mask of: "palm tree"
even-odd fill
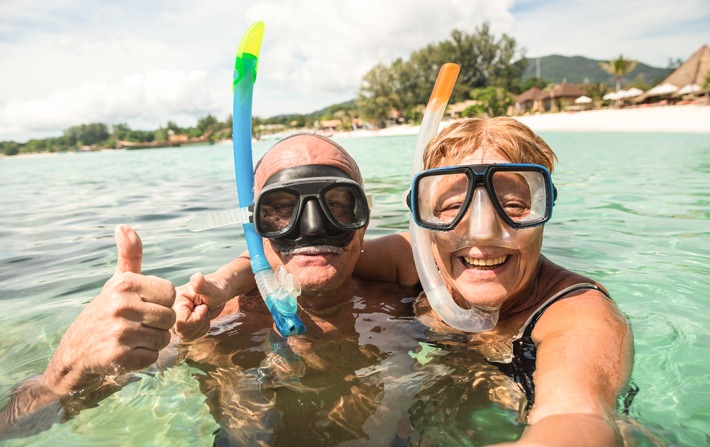
[[[609,91],[609,87],[604,83],[597,83],[593,84],[589,84],[580,88],[594,101],[594,107],[596,108],[600,107],[604,95],[606,95]]]
[[[621,80],[624,75],[634,70],[637,65],[637,61],[626,59],[621,54],[617,59],[613,59],[607,63],[608,62],[599,62],[602,69],[616,77],[616,92],[618,93],[621,89]],[[617,107],[620,100],[617,98]]]

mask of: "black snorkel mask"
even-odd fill
[[[364,227],[369,219],[369,208],[367,198],[362,187],[345,172],[335,167],[327,165],[306,165],[283,169],[268,178],[255,201],[253,217],[256,230],[261,236],[270,240],[274,249],[283,252],[305,247],[322,246],[345,247],[352,241],[356,230]]]

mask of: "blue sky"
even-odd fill
[[[155,129],[170,120],[189,127],[208,112],[223,120],[231,112],[231,78],[234,54],[242,34],[253,21],[264,20],[266,27],[254,100],[254,114],[265,117],[283,113],[306,113],[355,97],[363,74],[379,62],[388,63],[430,43],[447,39],[454,28],[470,32],[487,20],[496,34],[506,33],[516,38],[528,57],[558,54],[608,60],[620,54],[654,66],[665,67],[670,59],[686,59],[703,44],[710,44],[710,10],[707,0],[625,0],[537,0],[377,0],[339,1],[317,0],[282,1],[152,0],[0,0],[0,141],[58,136],[67,127],[89,122],[126,123],[137,129]]]

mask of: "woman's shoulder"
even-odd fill
[[[612,298],[607,290],[600,282],[581,274],[574,272],[551,261],[543,256],[541,256],[541,267],[536,281],[537,285],[540,289],[537,294],[540,303],[541,303],[556,295],[560,294],[565,295],[561,299],[571,294],[578,295],[577,290],[582,291],[586,290],[591,291],[592,295],[596,292],[609,298]],[[574,293],[566,290],[574,288]]]
[[[539,318],[531,334],[533,341],[537,344],[545,340],[556,339],[567,339],[566,343],[584,346],[590,343],[595,344],[608,340],[631,337],[631,330],[628,320],[613,300],[600,290],[591,288],[581,288],[570,293],[563,299],[558,300],[551,304]]]
[[[539,321],[536,329],[548,327],[554,330],[581,330],[584,325],[595,328],[606,327],[613,330],[626,330],[628,323],[609,293],[603,285],[596,281],[583,275],[570,271],[547,260],[543,270],[546,275],[541,274],[539,285],[547,289],[543,296],[539,309],[545,307],[544,312],[539,317]]]

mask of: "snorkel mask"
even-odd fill
[[[363,228],[369,220],[369,210],[367,197],[362,187],[345,172],[333,166],[325,165],[306,165],[287,168],[277,172],[267,179],[254,204],[254,223],[257,231],[261,236],[269,239],[273,248],[283,253],[316,246],[325,247],[343,248],[351,242],[357,229]]]
[[[551,218],[556,192],[549,171],[543,165],[502,163],[448,166],[422,171],[414,176],[408,202],[414,220],[418,226],[433,231],[431,236],[436,245],[448,251],[456,251],[464,248],[491,245],[516,249],[522,248],[523,235],[533,228],[544,224]]]

